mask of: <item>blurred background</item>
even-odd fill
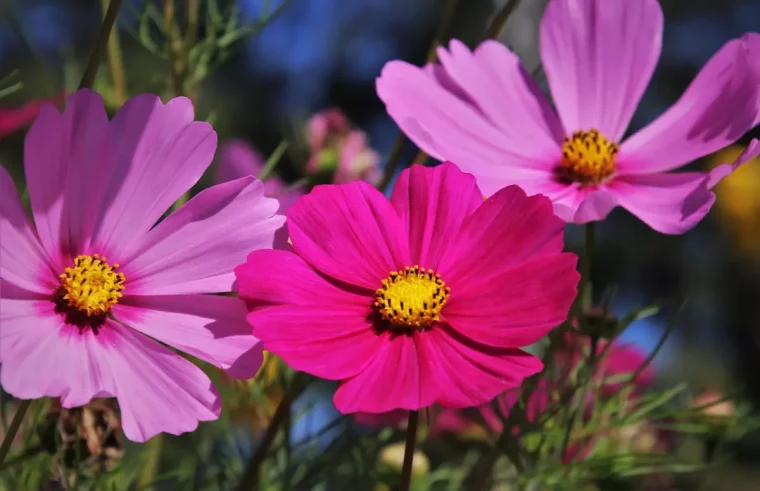
[[[375,80],[384,64],[395,58],[422,65],[449,1],[437,0],[218,0],[215,5],[226,20],[232,12],[238,26],[254,26],[225,39],[221,29],[196,81],[181,89],[196,102],[197,118],[212,121],[222,141],[234,138],[247,141],[264,156],[271,155],[285,138],[291,143],[277,169],[284,182],[296,183],[309,156],[302,129],[311,115],[327,108],[340,108],[354,126],[366,133],[369,146],[380,155],[379,165],[383,167],[399,133],[375,93]],[[695,392],[709,388],[725,393],[744,390],[753,401],[760,401],[760,162],[752,162],[719,185],[714,210],[696,229],[680,237],[661,236],[618,208],[600,227],[593,281],[597,292],[616,285],[613,309],[621,315],[634,307],[663,302],[660,314],[631,325],[622,338],[651,351],[684,300],[688,301],[668,342],[655,361],[659,383],[666,385],[686,380]],[[63,91],[75,89],[97,34],[103,8],[100,0],[0,0],[0,88],[5,96],[0,101],[0,160],[20,182],[24,128],[33,119],[39,99],[59,100]],[[662,57],[629,132],[643,126],[675,101],[707,59],[727,41],[748,31],[760,31],[760,1],[748,0],[661,0],[666,18]],[[146,8],[146,0],[125,0],[118,26],[126,88],[113,85],[105,62],[96,86],[114,109],[128,96],[147,91],[169,96],[179,92],[172,82],[168,53],[161,48],[162,1]],[[541,76],[537,48],[537,26],[547,0],[522,0],[498,39],[519,53],[526,67]],[[497,11],[504,6],[504,0],[459,0],[445,38],[455,37],[476,46]],[[743,489],[760,489],[760,483],[751,464],[760,458],[760,434],[750,434],[736,446],[737,464],[720,472],[722,485]],[[693,164],[699,170],[732,160],[752,136],[760,137],[758,128],[734,146]],[[205,40],[216,28],[203,1],[196,37]],[[294,431],[295,440],[315,429],[331,416],[305,418]],[[579,249],[583,233],[570,227],[569,248]],[[399,169],[413,160],[417,150],[407,142]],[[322,403],[325,415],[332,410],[329,398]]]

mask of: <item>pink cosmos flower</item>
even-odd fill
[[[208,123],[195,122],[191,101],[181,97],[164,104],[154,95],[140,95],[128,101],[109,123],[101,96],[87,89],[72,94],[62,115],[53,105],[44,105],[25,140],[25,168],[34,224],[29,221],[10,176],[0,167],[0,381],[4,389],[18,398],[60,397],[63,408],[83,405],[97,397],[117,397],[120,407],[127,438],[141,442],[162,431],[177,434],[195,429],[199,421],[216,420],[221,407],[218,393],[201,369],[163,346],[157,340],[244,378],[254,376],[262,361],[262,347],[245,322],[245,305],[237,298],[207,294],[230,291],[234,281],[233,267],[252,249],[272,247],[274,233],[285,219],[276,215],[277,201],[263,197],[263,185],[250,176],[203,190],[173,214],[158,222],[166,210],[199,179],[211,162],[216,146],[216,135]]]
[[[37,99],[31,100],[18,107],[0,107],[0,140],[14,133],[27,127],[37,116],[42,105],[49,102],[59,105],[63,103],[65,99],[65,92],[61,91],[59,94],[49,99]]]
[[[622,138],[655,69],[662,43],[663,15],[657,0],[550,0],[540,26],[540,53],[557,112],[553,109],[513,52],[495,41],[485,41],[472,52],[460,41],[452,41],[448,49],[438,48],[439,64],[419,68],[397,60],[387,64],[377,82],[377,91],[392,118],[419,147],[434,158],[453,161],[465,171],[472,172],[487,197],[507,185],[519,184],[529,195],[542,194],[552,199],[557,214],[569,222],[582,223],[604,219],[615,206],[622,206],[657,231],[669,234],[684,233],[704,217],[714,202],[713,186],[732,169],[727,165],[708,174],[696,172],[666,173],[734,142],[758,123],[760,74],[760,35],[753,33],[727,43],[710,59],[677,103],[650,124],[622,142]]]
[[[289,209],[287,225],[294,251],[254,251],[236,271],[240,296],[249,302],[254,335],[293,368],[326,379],[342,381],[332,400],[339,411],[378,413],[399,409],[416,410],[436,403],[454,408],[483,404],[543,368],[539,359],[518,349],[538,340],[565,318],[574,297],[578,278],[575,255],[563,253],[563,222],[553,214],[550,201],[542,196],[529,198],[516,186],[505,188],[484,202],[473,176],[465,174],[449,162],[434,168],[415,166],[401,173],[390,201],[366,182],[318,186]]]
[[[317,173],[325,168],[334,169],[333,182],[337,184],[343,184],[358,180],[363,180],[373,185],[377,184],[382,176],[379,166],[380,157],[370,146],[365,133],[356,129],[352,129],[347,118],[339,109],[332,108],[317,113],[310,118],[307,127],[307,134],[311,156],[307,163],[307,171],[312,174]]]

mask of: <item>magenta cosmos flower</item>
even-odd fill
[[[448,50],[438,48],[439,64],[419,68],[397,60],[387,64],[377,82],[377,91],[392,118],[421,149],[437,159],[453,161],[465,171],[473,173],[487,197],[507,185],[519,184],[529,195],[544,194],[553,200],[557,214],[567,221],[581,223],[603,219],[615,206],[622,206],[660,233],[685,233],[706,215],[715,200],[711,188],[731,170],[727,165],[708,173],[664,173],[735,142],[758,122],[760,35],[753,33],[727,43],[711,58],[675,105],[643,129],[621,142],[635,109],[650,80],[661,51],[663,16],[657,0],[550,0],[540,26],[540,53],[556,109],[556,113],[513,52],[495,41],[484,41],[473,53],[459,41],[452,41]]]
[[[289,210],[287,225],[294,251],[254,251],[236,271],[241,295],[253,309],[248,317],[255,336],[293,368],[326,379],[342,381],[333,398],[340,412],[380,413],[397,409],[417,410],[435,403],[456,408],[481,404],[542,369],[541,360],[518,349],[539,339],[564,320],[575,295],[578,278],[575,255],[563,253],[563,222],[553,214],[550,201],[543,196],[529,198],[515,185],[496,193],[484,202],[473,176],[465,174],[449,162],[434,168],[414,166],[401,174],[390,201],[366,182],[318,186]]]
[[[140,95],[127,102],[109,123],[101,96],[86,89],[72,95],[63,114],[46,104],[26,137],[24,161],[34,225],[28,220],[10,175],[0,167],[0,381],[6,391],[19,398],[60,397],[63,407],[81,406],[98,397],[117,397],[127,438],[141,442],[162,431],[177,434],[195,429],[199,421],[217,419],[220,409],[220,396],[201,369],[156,341],[160,341],[241,377],[254,376],[262,361],[261,347],[245,322],[245,305],[236,298],[205,294],[230,291],[234,280],[233,268],[251,249],[271,247],[275,231],[285,219],[275,215],[277,202],[263,197],[263,185],[253,178],[244,178],[204,190],[171,215],[159,222],[166,210],[201,177],[213,158],[217,135],[206,122],[194,122],[193,106],[187,98],[177,98],[164,105],[155,95]]]

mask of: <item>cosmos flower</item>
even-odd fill
[[[18,131],[27,127],[38,115],[42,105],[49,102],[59,105],[63,103],[65,99],[65,94],[63,91],[50,99],[37,99],[31,100],[18,107],[0,107],[0,140]]]
[[[528,198],[517,186],[505,188],[484,202],[474,178],[449,162],[431,169],[416,165],[401,174],[390,201],[366,182],[318,186],[289,209],[287,225],[294,251],[254,251],[236,271],[240,294],[252,308],[248,318],[255,336],[293,368],[322,378],[342,381],[332,400],[341,413],[381,413],[397,409],[417,410],[436,403],[453,408],[483,404],[543,368],[539,359],[519,349],[538,340],[564,320],[574,297],[578,280],[575,255],[562,252],[564,223],[553,214],[550,201],[542,196]]]
[[[550,0],[540,24],[540,54],[554,103],[554,109],[512,51],[495,41],[485,41],[472,52],[458,40],[438,50],[439,64],[419,68],[401,61],[388,62],[377,82],[377,91],[392,118],[419,147],[434,158],[453,161],[465,171],[473,173],[486,197],[509,185],[520,185],[529,195],[542,194],[553,200],[556,213],[568,222],[583,223],[604,219],[616,206],[622,206],[658,232],[681,234],[696,225],[708,212],[715,198],[712,189],[726,171],[667,173],[738,140],[758,123],[760,75],[760,36],[754,32],[728,42],[706,64],[679,100],[668,110],[643,129],[623,140],[624,134],[655,69],[661,49],[664,16],[657,0]]]
[[[272,247],[274,232],[285,219],[276,215],[277,201],[263,197],[263,184],[250,176],[203,190],[173,214],[159,221],[169,207],[196,183],[211,162],[216,146],[216,135],[208,123],[195,122],[191,101],[181,97],[164,104],[154,95],[140,95],[128,101],[109,123],[101,96],[87,89],[72,94],[62,115],[51,105],[44,105],[26,137],[24,162],[34,224],[28,219],[10,175],[0,167],[0,382],[6,391],[18,398],[59,397],[64,408],[86,405],[92,398],[117,397],[126,437],[141,442],[162,431],[177,434],[195,429],[199,422],[218,418],[221,400],[211,382],[200,368],[166,347],[161,342],[244,378],[254,375],[262,362],[261,345],[246,326],[244,304],[236,298],[209,294],[231,291],[234,279],[233,268],[252,249]]]

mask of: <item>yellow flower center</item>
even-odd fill
[[[66,268],[64,273],[60,275],[61,281],[61,292],[62,298],[69,307],[89,316],[97,316],[105,314],[115,305],[122,296],[125,279],[124,274],[115,272],[119,264],[109,265],[105,257],[101,257],[97,254],[92,255],[79,255],[74,260],[75,266]]]
[[[382,317],[394,326],[410,329],[417,328],[427,328],[440,319],[440,313],[451,290],[432,269],[423,269],[418,266],[404,268],[404,270],[391,272],[388,278],[382,281],[382,287],[376,291],[376,298],[374,305]]]
[[[618,145],[610,141],[595,128],[588,131],[578,131],[565,139],[562,145],[562,156],[557,171],[559,175],[563,180],[580,183],[582,185],[598,184],[603,182],[613,174],[616,168],[615,157],[618,151]]]

